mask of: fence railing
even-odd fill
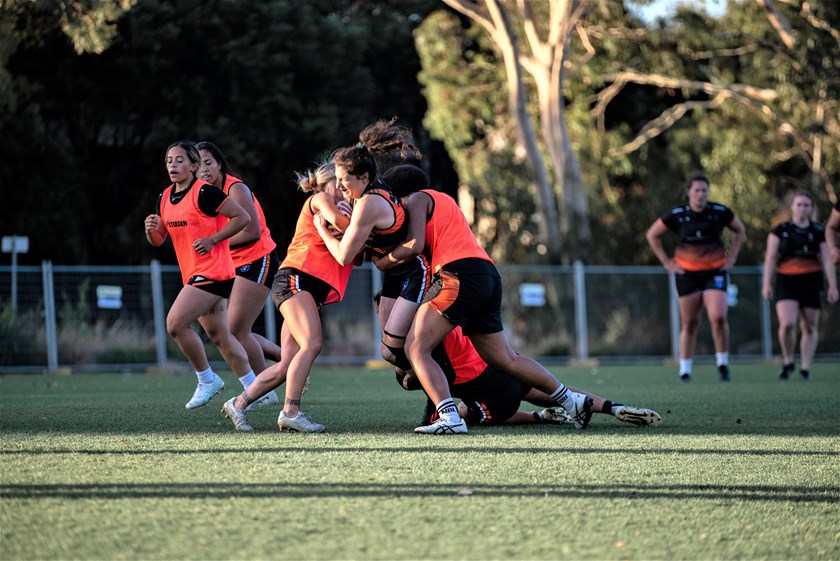
[[[156,261],[147,266],[57,266],[46,260],[41,266],[0,267],[0,372],[59,370],[69,368],[83,370],[137,370],[149,368],[186,368],[186,361],[165,330],[165,314],[181,287],[180,274],[176,265],[162,265]],[[551,363],[596,358],[603,360],[642,360],[675,358],[678,353],[679,315],[673,277],[659,267],[575,266],[498,266],[504,282],[503,320],[507,337],[516,351]],[[324,346],[319,363],[360,364],[379,357],[379,331],[371,297],[381,286],[381,274],[368,263],[354,270],[344,301],[322,308]],[[737,267],[731,275],[730,308],[730,352],[733,358],[770,358],[778,354],[777,323],[770,304],[761,298],[761,267]],[[825,306],[821,315],[818,357],[840,354],[840,308]],[[276,342],[281,318],[267,298],[265,310],[254,329]],[[699,334],[696,354],[699,360],[713,353],[710,330],[704,318]],[[221,363],[219,352],[205,339],[208,355],[213,363]]]

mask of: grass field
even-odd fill
[[[695,366],[695,381],[680,385],[672,367],[645,365],[552,369],[561,380],[611,399],[656,409],[664,416],[662,426],[644,430],[598,414],[586,431],[567,426],[523,426],[473,430],[466,436],[438,437],[412,434],[422,408],[422,395],[401,391],[388,370],[316,368],[303,408],[329,432],[319,435],[279,434],[275,424],[278,408],[250,413],[255,433],[236,433],[219,412],[224,399],[239,390],[235,377],[222,371],[229,387],[206,407],[188,412],[182,407],[193,391],[195,377],[109,374],[58,376],[22,375],[0,377],[0,466],[0,556],[1,560],[68,559],[737,559],[840,560],[840,363],[817,363],[810,380],[776,381],[774,364],[734,364],[732,383],[719,384],[710,365]]]

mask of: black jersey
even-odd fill
[[[672,208],[661,217],[662,222],[680,238],[676,247],[674,257],[676,264],[688,271],[703,271],[720,269],[726,263],[726,255],[722,237],[723,231],[735,218],[734,212],[723,205],[717,203],[709,202],[701,212],[694,212],[688,204]]]
[[[379,256],[387,254],[393,248],[406,240],[409,226],[405,210],[401,202],[392,192],[389,186],[378,180],[366,188],[363,196],[375,195],[380,196],[388,202],[394,211],[394,222],[390,227],[382,229],[373,229],[365,243],[365,248],[370,252]]]
[[[771,233],[779,238],[779,256],[778,273],[783,274],[801,274],[817,272],[821,271],[820,257],[820,244],[825,241],[825,231],[822,225],[811,223],[805,228],[797,227],[793,221],[787,221],[776,226]]]

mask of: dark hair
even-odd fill
[[[230,175],[236,175],[232,169],[224,154],[218,146],[209,141],[201,141],[196,144],[197,150],[207,150],[217,162],[219,162],[221,171],[225,176]]]
[[[703,181],[709,186],[711,185],[710,181],[704,173],[699,171],[696,171],[689,174],[685,186],[685,192],[689,191],[691,187],[693,182],[698,181]]]
[[[400,198],[429,187],[429,178],[425,171],[416,166],[408,164],[403,164],[388,169],[382,176],[382,181],[386,183],[391,189],[394,195]]]
[[[167,156],[170,150],[175,147],[180,147],[185,151],[189,160],[198,166],[201,164],[199,152],[195,145],[192,141],[180,140],[169,145],[166,151]],[[195,179],[198,168],[196,168],[196,171],[191,173]],[[166,162],[166,155],[165,160]]]
[[[803,189],[799,189],[801,190],[796,191],[791,199],[791,203],[796,197],[802,196],[807,198],[810,200],[813,207],[816,207],[816,202],[815,198],[812,193]]]
[[[380,120],[364,129],[359,135],[359,142],[354,146],[341,148],[332,153],[332,158],[336,165],[346,168],[349,173],[355,176],[360,176],[368,172],[369,181],[373,182],[377,175],[377,167],[376,158],[382,158],[393,155],[396,151],[403,160],[409,157],[422,158],[422,152],[414,145],[410,129],[395,124],[397,117],[388,121]]]

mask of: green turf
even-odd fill
[[[473,429],[467,436],[437,437],[411,433],[422,408],[421,395],[400,390],[387,370],[315,368],[303,409],[329,429],[322,435],[280,434],[275,427],[278,408],[250,413],[254,434],[235,433],[219,413],[222,395],[200,410],[183,409],[195,386],[193,376],[116,375],[0,376],[0,559],[493,559],[840,559],[840,406],[840,364],[817,363],[811,380],[776,381],[774,365],[734,364],[731,384],[717,383],[712,366],[698,365],[691,384],[678,384],[673,367],[643,365],[553,369],[562,380],[615,400],[653,408],[663,415],[661,427],[643,430],[599,414],[583,432],[566,425]],[[239,388],[235,378],[225,371],[228,398]]]

